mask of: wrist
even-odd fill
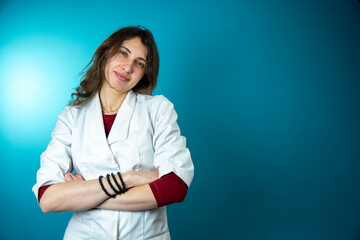
[[[133,173],[131,170],[130,172],[126,172],[121,174],[122,177],[125,185],[125,188],[128,189],[135,186],[134,184],[133,177]]]

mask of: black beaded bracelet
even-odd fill
[[[111,175],[113,179],[113,180],[118,188],[119,189],[119,193],[121,194],[125,192],[125,189],[122,189],[120,185],[116,179],[115,175],[112,173],[111,174]]]
[[[115,194],[119,194],[122,192],[116,189],[115,188],[112,184],[110,178],[110,174],[107,174],[106,177],[109,184],[111,188],[115,193]]]
[[[102,189],[107,196],[111,198],[115,198],[116,196],[116,194],[112,195],[106,190],[102,182],[102,180],[103,176],[99,176],[99,182]]]
[[[123,179],[120,173],[121,172],[117,172],[118,177],[119,176],[121,183],[123,187],[123,192],[126,192],[127,190],[124,183]]]

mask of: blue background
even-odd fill
[[[169,228],[173,239],[360,239],[360,96],[360,3],[356,0],[303,0],[179,1],[72,1],[1,1],[0,6],[0,136],[2,193],[0,200],[0,239],[61,239],[71,213],[42,213],[31,190],[34,184],[40,155],[47,145],[58,114],[70,99],[70,95],[80,81],[79,73],[88,62],[98,45],[116,29],[129,25],[143,25],[152,31],[159,47],[161,59],[159,82],[155,94],[163,94],[173,102],[179,116],[178,122],[190,148],[195,166],[195,177],[185,202],[168,206]]]

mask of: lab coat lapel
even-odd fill
[[[106,139],[105,131],[100,101],[99,94],[100,93],[96,92],[91,100],[90,100],[86,118],[88,128],[87,126],[86,132],[87,131],[90,137],[91,142],[97,144],[94,146],[103,147],[108,147],[108,145]]]
[[[124,141],[128,137],[129,131],[130,122],[133,115],[136,103],[136,93],[134,93],[131,89],[128,93],[121,106],[114,121],[113,125],[110,131],[108,138],[108,144],[110,145],[115,142],[120,141]]]

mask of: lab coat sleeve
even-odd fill
[[[153,138],[154,152],[154,165],[158,168],[160,177],[169,173],[173,172],[178,176],[190,187],[194,174],[194,167],[189,150],[186,146],[186,140],[184,136],[181,136],[179,127],[177,123],[177,114],[172,103],[162,95],[158,97],[157,104],[153,104],[156,106],[154,120],[154,134]]]
[[[56,124],[51,134],[52,139],[48,145],[46,150],[41,154],[40,159],[40,168],[37,173],[37,181],[32,190],[38,200],[38,192],[39,188],[43,186],[61,182],[65,182],[64,175],[67,172],[72,172],[71,144],[72,127],[72,117],[71,110],[69,106],[68,106],[58,115]]]

